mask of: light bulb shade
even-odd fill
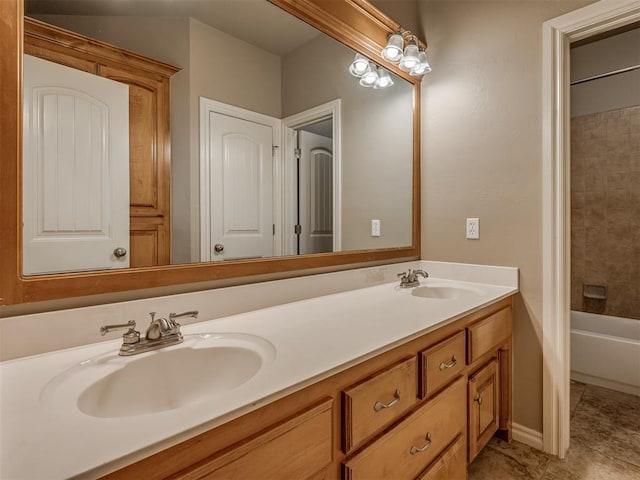
[[[391,87],[394,83],[388,71],[381,67],[378,67],[377,72],[378,78],[374,85],[374,89],[380,89],[387,88]]]
[[[419,54],[419,58],[420,62],[410,71],[410,75],[415,76],[420,76],[430,72],[432,70],[429,64],[427,56],[425,50],[420,50]]]
[[[353,76],[360,77],[365,73],[369,65],[369,60],[364,56],[358,53],[356,53],[355,57],[349,68],[349,71]]]
[[[399,64],[400,69],[404,71],[409,72],[420,63],[419,57],[419,52],[417,44],[413,40],[405,47],[404,52],[402,59]]]
[[[394,64],[397,64],[401,61],[403,53],[403,36],[399,33],[395,33],[389,36],[387,45],[383,49],[381,53],[382,57],[386,60]]]
[[[375,63],[369,62],[367,69],[364,74],[360,78],[360,85],[366,87],[373,87],[376,83],[378,79],[377,67]]]

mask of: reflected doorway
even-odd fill
[[[333,251],[333,118],[328,118],[300,127],[294,131],[297,145],[295,151],[296,162],[297,204],[297,222],[295,230],[297,254],[308,254],[328,252]]]

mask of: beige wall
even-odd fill
[[[542,375],[541,318],[542,300],[541,221],[542,117],[541,88],[542,22],[585,5],[587,1],[435,1],[419,0],[420,21],[428,35],[429,53],[433,71],[423,80],[422,185],[422,249],[424,259],[515,266],[520,269],[520,293],[515,302],[514,345],[514,422],[537,431],[542,431]],[[465,240],[465,217],[480,217],[480,240]]]
[[[572,49],[570,54],[571,66],[571,81],[577,80],[631,66],[640,65],[640,27],[636,29]],[[575,85],[571,87],[571,116],[574,117],[640,105],[640,69]]]
[[[199,100],[200,96],[277,118],[281,116],[281,62],[279,57],[206,25],[194,19],[190,19],[190,63],[191,67],[190,84],[190,141],[191,149],[189,185],[174,187],[188,193],[189,205],[179,212],[183,224],[189,221],[189,227],[183,229],[190,232],[190,238],[187,244],[191,248],[187,258],[183,256],[188,252],[183,251],[180,258],[173,261],[199,261],[200,257],[199,226],[200,222],[199,173]]]
[[[359,86],[358,79],[347,72],[355,53],[324,34],[309,42],[283,58],[283,116],[288,116],[336,99],[341,98],[342,125],[342,250],[404,246],[411,245],[412,121],[413,92],[410,84],[400,79],[389,89],[376,90]],[[371,219],[381,220],[381,237],[371,237]],[[324,77],[329,80],[319,83],[316,79]]]

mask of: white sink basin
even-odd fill
[[[243,334],[211,334],[185,335],[185,341],[181,344],[130,357],[122,357],[113,352],[82,362],[52,380],[42,391],[41,402],[54,408],[64,408],[66,404],[74,404],[77,409],[89,416],[106,418],[127,417],[152,414],[185,407],[192,404],[221,396],[247,383],[258,374],[265,365],[275,358],[275,350],[272,344],[260,337]]]
[[[453,285],[447,284],[438,284],[436,283],[417,287],[412,290],[411,294],[416,297],[445,300],[450,299],[460,299],[478,296],[484,293],[482,290],[471,286],[458,284]]]

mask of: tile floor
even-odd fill
[[[469,480],[501,480],[524,479],[547,480],[640,480],[640,397],[572,381],[571,388],[571,442],[566,459],[562,460],[517,442],[507,443],[494,438],[490,442],[469,467]]]

